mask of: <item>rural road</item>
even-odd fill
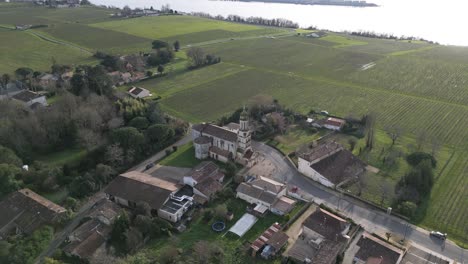
[[[297,170],[279,151],[263,143],[257,142],[253,142],[254,148],[261,152],[273,162],[277,168],[276,172],[273,176],[276,180],[287,183],[290,187],[297,186],[303,191],[313,196],[316,203],[322,203],[334,209],[338,209],[357,223],[363,226],[367,231],[382,234],[386,232],[390,232],[394,238],[399,237],[403,238],[406,231],[406,239],[411,241],[440,255],[446,256],[460,263],[465,263],[465,259],[468,255],[468,250],[462,249],[454,243],[448,240],[446,242],[430,237],[428,231],[408,223],[400,218],[387,214],[351,197],[346,196],[320,185],[300,174]]]
[[[102,190],[90,197],[86,202],[79,210],[73,220],[68,223],[60,232],[55,234],[53,241],[49,245],[49,247],[40,254],[36,259],[34,263],[37,264],[42,263],[45,257],[49,257],[52,256],[62,243],[63,243],[73,230],[77,228],[83,218],[87,216],[89,212],[92,208],[95,203],[100,200],[105,198],[104,189],[107,187],[103,187]],[[144,171],[147,164],[152,163],[162,158],[166,155],[165,150],[173,147],[174,146],[181,146],[191,141],[191,131],[189,130],[185,136],[170,146],[154,155],[148,159],[142,162],[138,165],[128,170],[131,171]]]

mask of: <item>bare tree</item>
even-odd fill
[[[387,134],[390,138],[392,141],[392,146],[396,143],[397,139],[403,134],[403,129],[398,125],[397,125],[386,126],[385,130]]]
[[[196,256],[200,262],[201,263],[208,263],[211,256],[211,253],[209,249],[210,248],[210,244],[206,241],[199,241],[197,242],[196,242],[193,248],[193,250],[196,255]]]
[[[119,167],[123,165],[125,159],[124,155],[124,151],[118,144],[115,144],[108,146],[105,153],[105,158],[108,163],[114,167]]]
[[[390,198],[390,196],[392,193],[392,188],[391,184],[387,181],[386,182],[385,180],[380,182],[379,187],[381,194],[381,200],[380,204],[382,207],[386,199]]]
[[[368,177],[366,173],[362,173],[358,175],[358,183],[357,181],[358,187],[358,196],[361,196],[362,194],[363,189],[367,187],[368,181]]]
[[[205,54],[204,50],[198,47],[192,47],[186,52],[187,56],[189,59],[189,67],[198,67],[202,66],[205,62],[205,58],[206,54]]]
[[[91,151],[91,150],[96,148],[97,147],[101,144],[103,140],[100,134],[93,131],[89,129],[84,128],[78,130],[78,141],[80,145],[84,147],[87,151]]]
[[[365,123],[366,139],[366,148],[370,150],[374,147],[375,130],[375,126],[376,120],[375,115],[372,113],[370,113],[365,116],[365,120],[366,124]]]

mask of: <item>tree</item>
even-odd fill
[[[157,50],[158,49],[166,48],[170,46],[169,45],[167,42],[159,40],[154,40],[152,43],[152,48]]]
[[[203,66],[205,62],[205,55],[206,57],[204,50],[198,47],[191,47],[186,53],[189,60],[188,64],[189,66],[189,68],[197,68]]]
[[[129,122],[129,126],[136,128],[141,131],[142,130],[146,129],[148,127],[149,123],[146,117],[143,117],[139,116],[134,118]]]
[[[105,160],[112,166],[118,168],[123,165],[125,158],[124,150],[121,148],[119,144],[112,144],[106,148],[105,156]]]
[[[94,149],[98,147],[102,142],[103,141],[101,135],[97,133],[90,129],[79,129],[77,133],[77,137],[79,145],[83,147],[89,152]]]
[[[110,234],[110,242],[118,251],[122,252],[125,250],[126,246],[126,234],[125,236],[126,231],[130,228],[130,221],[128,215],[126,211],[122,211],[122,212],[117,218],[114,222],[112,226],[112,230]]]
[[[130,149],[136,150],[139,150],[145,140],[145,138],[142,133],[139,132],[136,128],[132,127],[124,127],[115,130],[111,132],[111,139],[114,144],[118,144],[119,146],[123,148],[124,152]]]
[[[137,215],[141,215],[150,217],[151,215],[151,211],[152,209],[148,203],[144,202],[139,202],[136,204],[136,208],[135,212]]]
[[[130,227],[130,228],[126,230],[124,234],[125,238],[125,247],[126,245],[125,252],[128,253],[132,253],[134,252],[142,245],[143,241],[143,234],[135,227]]]
[[[415,203],[407,201],[404,201],[397,206],[397,210],[404,215],[405,215],[411,218],[413,217],[415,212],[416,212],[417,206]]]
[[[366,141],[366,148],[371,151],[374,145],[375,123],[375,118],[374,114],[370,113],[365,116],[365,121]]]
[[[159,65],[157,68],[158,73],[161,75],[164,71],[165,70],[164,67],[165,66]]]
[[[416,166],[422,162],[422,161],[429,160],[431,163],[432,167],[436,168],[437,163],[436,159],[430,154],[429,153],[421,152],[417,151],[419,152],[414,152],[410,154],[406,157],[406,161],[412,166]]]
[[[22,68],[18,68],[15,72],[15,76],[16,74],[17,79],[24,80],[28,79],[28,78],[32,77],[32,75],[34,71],[32,69],[24,67],[20,67]]]
[[[403,131],[403,129],[398,125],[393,125],[391,126],[387,126],[385,129],[387,134],[390,138],[392,141],[392,145],[393,147],[399,137],[402,135]]]
[[[64,204],[66,208],[71,210],[75,210],[78,204],[78,202],[75,198],[71,197],[67,197]]]
[[[17,157],[15,153],[10,149],[2,146],[0,144],[0,164],[10,164],[19,167],[23,164],[22,163],[21,159]]]
[[[44,264],[63,264],[65,263],[58,260],[54,260],[56,259],[46,257],[45,259],[44,257]]]
[[[11,78],[9,74],[3,74],[1,77],[1,83],[5,86],[10,82]]]
[[[12,165],[6,164],[0,164],[0,197],[4,197],[3,196],[19,189],[21,185],[21,181],[17,180],[16,177],[20,172],[20,169]]]
[[[174,137],[175,133],[173,129],[167,125],[161,124],[156,124],[151,126],[145,131],[146,137],[150,144],[154,144],[157,146],[161,146],[171,138]]]
[[[357,143],[357,140],[354,138],[350,138],[348,141],[348,142],[350,146],[350,151],[352,152],[354,149]]]
[[[180,49],[180,42],[177,40],[176,40],[173,45],[174,47],[174,49],[177,53]]]
[[[10,251],[8,259],[8,264],[18,264],[33,263],[35,259],[39,253],[46,249],[53,237],[53,227],[45,226],[35,231],[34,231],[32,235],[17,241]]]
[[[107,165],[102,164],[98,164],[96,167],[95,171],[94,176],[95,181],[101,186],[106,184],[112,180],[116,175],[117,174],[115,170],[111,167]]]

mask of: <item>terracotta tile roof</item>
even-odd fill
[[[359,246],[359,249],[355,256],[357,258],[367,263],[393,264],[396,264],[402,253],[402,251],[391,245],[379,239],[374,237],[370,234],[364,233],[362,237],[358,240],[357,246]]]
[[[272,208],[273,208],[280,211],[284,213],[288,213],[289,212],[293,209],[295,202],[295,201],[286,197],[283,196],[277,200],[272,206]]]
[[[266,230],[252,243],[251,247],[254,251],[258,251],[265,245],[270,245],[274,247],[275,248],[275,252],[279,250],[285,245],[289,238],[285,233],[281,231],[281,226],[277,223],[275,223]]]
[[[265,177],[260,176],[259,178],[249,183],[261,189],[263,189],[273,193],[277,194],[286,188],[286,186],[285,185],[281,183]]]
[[[207,136],[211,136],[219,138],[226,141],[233,142],[237,142],[237,133],[231,131],[227,129],[211,124],[197,124],[192,126],[192,129],[197,131],[201,133],[202,135]]]
[[[350,179],[355,178],[359,175],[365,171],[366,164],[363,162],[349,151],[344,149],[327,157],[314,164],[311,165],[312,168],[333,183],[338,184],[346,180]]]
[[[210,197],[216,193],[222,190],[223,187],[222,184],[212,178],[208,177],[210,178],[207,178],[195,185],[194,188],[204,194],[205,196]]]
[[[153,177],[147,174],[133,171],[120,175],[109,184],[105,191],[108,194],[125,199],[129,201],[138,202],[142,201],[147,203],[154,209],[160,209],[163,205],[165,201],[169,198],[170,194],[176,192],[179,188],[179,186],[173,183]]]
[[[342,237],[341,234],[346,228],[349,224],[347,221],[331,213],[320,208],[319,208],[313,213],[304,221],[303,226],[304,226],[312,230],[321,235],[327,239],[331,240],[335,240]]]
[[[300,157],[301,158],[311,162],[321,159],[343,149],[343,146],[333,141],[327,141],[299,155]]]
[[[219,167],[214,163],[210,161],[206,161],[201,163],[192,169],[188,174],[188,176],[193,178],[196,181],[200,181],[214,175],[219,171]]]

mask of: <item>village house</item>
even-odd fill
[[[58,223],[65,215],[66,209],[50,201],[28,189],[22,189],[10,194],[0,202],[0,240],[6,239],[9,235],[16,234],[30,234],[40,227],[47,224],[52,225]]]
[[[118,205],[106,199],[102,199],[93,207],[90,213],[86,216],[87,221],[74,230],[67,238],[67,244],[62,250],[69,256],[74,256],[87,261],[93,264],[94,253],[101,247],[105,246],[106,241],[109,239],[109,235],[112,229],[112,225],[114,221],[118,216],[122,210]]]
[[[333,117],[330,117],[322,119],[316,120],[309,118],[308,118],[307,122],[311,124],[313,127],[320,128],[324,128],[335,131],[339,131],[343,128],[346,123],[346,121],[345,120]]]
[[[132,87],[128,90],[128,93],[131,97],[136,98],[145,98],[151,96],[152,96],[151,92],[148,90],[141,87],[134,87],[136,86]]]
[[[224,173],[222,173],[217,165],[210,161],[204,161],[192,169],[187,175],[183,177],[183,183],[192,187],[195,195],[194,198],[198,203],[203,204],[210,200],[217,192],[221,191],[223,187],[222,183],[225,177]]]
[[[132,171],[120,175],[109,184],[105,191],[108,199],[121,205],[132,209],[136,208],[138,203],[143,202],[147,203],[152,209],[152,214],[160,217],[174,223],[180,221],[185,212],[193,205],[193,191],[191,187],[187,186],[186,187],[160,179],[144,173]]]
[[[312,179],[328,187],[334,188],[350,181],[356,180],[360,174],[364,173],[366,164],[347,150],[340,144],[333,141],[325,141],[320,143],[314,142],[312,148],[298,155],[298,168],[299,172]]]
[[[54,87],[56,84],[59,78],[58,77],[54,75],[49,73],[45,73],[38,77],[38,84],[43,87]]]
[[[19,93],[15,94],[12,98],[24,104],[29,107],[34,108],[38,106],[48,106],[47,102],[46,97],[44,94],[40,94],[29,90],[24,90]]]
[[[205,123],[193,125],[192,128],[192,135],[195,151],[195,155],[197,159],[204,159],[211,158],[222,162],[235,161],[245,166],[251,167],[255,162],[255,154],[251,144],[251,133],[249,125],[248,115],[245,108],[240,117],[240,122],[238,130],[234,129],[232,125],[228,128]]]
[[[285,233],[281,231],[282,229],[278,223],[274,223],[266,230],[251,244],[252,256],[255,257],[257,253],[261,251],[261,256],[266,259],[269,259],[273,257],[286,245],[289,238]]]
[[[256,204],[254,211],[261,214],[265,213],[268,210],[278,215],[284,215],[291,211],[294,206],[295,201],[285,196],[287,192],[286,185],[264,177],[260,177],[248,182],[244,182],[239,185],[236,190],[236,197],[241,199],[251,204]]]
[[[349,237],[347,235],[350,228],[350,223],[336,215],[333,214],[318,207],[303,223],[301,233],[299,237],[294,244],[285,254],[287,256],[301,263],[328,264],[335,263],[337,257],[345,248],[348,242]]]
[[[23,83],[19,81],[14,81],[4,85],[0,83],[0,100],[10,98],[19,93],[20,93],[25,90],[25,87]]]
[[[370,263],[381,264],[398,264],[401,262],[403,255],[403,251],[400,249],[385,242],[378,238],[377,238],[366,232],[361,236],[360,236],[358,241],[354,247],[350,247],[349,251],[354,251],[353,263],[358,264],[366,264]]]

